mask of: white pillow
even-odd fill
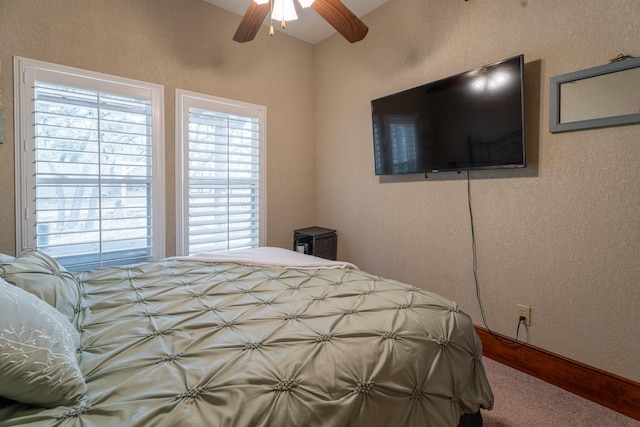
[[[77,361],[76,352],[80,339],[79,334],[65,317],[55,308],[33,295],[0,279],[0,396],[20,402],[37,406],[50,407],[61,405],[69,406],[74,404],[86,393],[86,385]]]

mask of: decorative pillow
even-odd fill
[[[0,264],[1,264],[14,261],[15,259],[16,258],[10,255],[0,253]]]
[[[80,339],[79,334],[61,313],[37,297],[0,279],[0,396],[20,402],[37,406],[50,407],[61,405],[69,406],[74,404],[86,393],[86,385],[76,358],[76,352]]]
[[[57,309],[66,316],[69,321],[73,321],[76,310],[80,303],[80,288],[73,275],[61,266],[52,258],[46,254],[32,249],[25,249],[12,261],[0,263],[0,278],[33,294]]]

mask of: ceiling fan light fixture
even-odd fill
[[[294,5],[293,0],[274,0],[273,5],[273,9],[271,19],[279,21],[286,21],[297,20],[298,17]]]
[[[249,5],[233,37],[234,42],[244,43],[253,40],[270,13],[269,21],[281,21],[281,26],[285,29],[285,21],[297,19],[296,7],[293,0],[250,0]],[[299,6],[304,7],[312,6],[313,10],[327,22],[350,43],[361,41],[367,35],[368,27],[350,10],[339,0],[298,0]],[[271,24],[270,35],[274,33]]]

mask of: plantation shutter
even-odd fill
[[[249,105],[222,101],[218,99],[184,96],[183,111],[186,127],[182,130],[183,140],[183,171],[184,186],[182,219],[184,223],[183,234],[177,238],[186,243],[177,252],[187,254],[256,247],[260,245],[263,227],[264,181],[262,138],[264,113],[259,109]]]
[[[114,91],[97,89],[91,86],[102,86],[94,78],[90,81],[35,69],[30,75],[33,100],[33,134],[27,144],[33,143],[32,181],[26,190],[29,195],[26,199],[27,237],[35,240],[37,249],[49,254],[69,270],[83,270],[109,265],[120,265],[154,259],[154,222],[158,213],[154,204],[154,161],[154,129],[153,104],[149,92],[111,84],[107,89],[120,89]]]

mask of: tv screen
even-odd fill
[[[484,169],[525,167],[524,115],[523,94],[523,54],[515,57],[487,65],[453,76],[371,101],[375,164],[376,175],[423,173]]]

